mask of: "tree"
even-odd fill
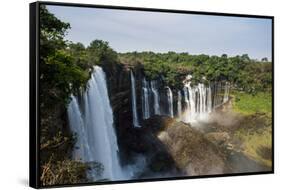
[[[40,81],[42,88],[40,88],[40,93],[42,105],[45,108],[54,105],[59,102],[62,103],[67,104],[69,97],[71,93],[75,93],[80,87],[84,86],[89,75],[78,66],[74,64],[74,59],[68,51],[66,51],[67,44],[64,38],[66,32],[70,27],[69,23],[65,23],[56,18],[53,14],[51,14],[43,4],[40,7],[40,71],[41,75],[40,77]]]
[[[85,164],[69,160],[69,155],[67,154],[72,148],[75,140],[71,132],[66,129],[66,107],[69,101],[70,94],[75,93],[82,87],[85,85],[89,75],[82,68],[75,64],[75,60],[67,49],[67,44],[64,38],[66,30],[70,28],[70,25],[61,21],[48,11],[45,6],[40,6],[40,87],[39,91],[40,99],[40,154],[41,184],[50,185],[54,182],[58,182],[53,177],[50,181],[45,171],[63,171],[63,183],[70,183],[74,180],[78,182],[81,180],[85,179],[87,167]],[[65,169],[65,164],[57,164],[59,163],[67,163],[71,170]],[[57,172],[55,178],[58,176],[59,172]]]
[[[90,63],[88,62],[86,49],[84,45],[83,44],[78,42],[79,43],[70,43],[68,46],[67,50],[72,57],[73,57],[75,65],[76,65],[83,69],[83,70],[87,70],[90,66],[91,67]]]
[[[92,65],[106,65],[109,67],[113,66],[111,65],[117,63],[117,54],[108,44],[108,42],[100,40],[93,40],[87,48],[87,55],[88,63],[90,63]]]
[[[263,62],[268,62],[268,58],[266,57],[265,57],[260,60]]]

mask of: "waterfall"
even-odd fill
[[[184,109],[181,111],[183,112],[182,117],[181,116],[182,121],[187,123],[189,121],[187,120],[190,116],[190,104],[188,91],[188,87],[186,86],[185,85],[183,89],[184,95]]]
[[[157,81],[153,80],[155,81],[151,81],[151,88],[153,96],[153,100],[154,104],[153,103],[154,107],[154,114],[156,115],[160,115],[160,111],[159,100],[160,102],[159,97],[159,95],[157,87]]]
[[[71,101],[69,105],[67,110],[70,127],[72,132],[77,135],[78,138],[77,138],[74,149],[73,148],[72,156],[74,160],[80,160],[84,162],[89,162],[94,160],[93,156],[90,153],[90,149],[88,141],[88,138],[86,134],[85,128],[84,121],[82,117],[82,113],[81,113],[77,99],[77,98],[72,95],[71,96]]]
[[[221,82],[215,82],[208,85],[204,83],[200,83],[191,86],[191,82],[192,76],[189,74],[183,82],[184,86],[182,90],[178,90],[177,95],[177,115],[178,119],[184,122],[193,122],[199,120],[204,120],[208,119],[208,114],[212,112],[212,110],[219,106],[228,101],[230,85],[228,81],[223,86]],[[174,118],[173,101],[173,94],[170,87],[166,86],[165,89],[164,94],[159,95],[159,92],[161,92],[161,85],[157,84],[162,81],[153,80],[148,82],[146,78],[142,78],[142,118],[147,119],[154,115],[167,115]],[[138,123],[137,111],[136,107],[135,82],[133,73],[131,71],[132,93],[132,98],[133,114],[134,118],[133,122],[135,127],[141,126]],[[164,111],[161,114],[160,103],[160,98],[161,96],[161,101],[164,106],[162,107]],[[203,77],[202,80],[206,81],[206,77]]]
[[[135,79],[132,70],[130,73],[131,81],[131,85],[132,99],[132,103],[133,119],[133,126],[136,127],[142,127],[139,124],[138,116],[137,111],[136,95],[135,83]]]
[[[191,87],[191,85],[190,81],[185,83],[185,85],[183,89],[184,93],[184,98],[186,106],[184,112],[182,120],[184,122],[192,122],[198,120],[202,120],[207,119],[208,113],[212,112],[212,97],[211,88],[210,86],[206,87],[203,83],[200,83]]]
[[[228,82],[226,82],[225,85],[224,90],[224,94],[223,103],[226,103],[228,101],[229,97],[229,89],[230,87]]]
[[[198,103],[199,110],[200,115],[201,113],[205,113],[206,111],[206,89],[204,85],[205,84],[200,83],[198,84],[199,96],[199,105]]]
[[[170,87],[167,86],[166,89],[167,87],[167,94],[168,108],[169,112],[168,110],[170,116],[173,117],[174,117],[173,110],[173,95],[171,90]]]
[[[225,84],[222,84],[222,82],[215,82],[213,85],[213,108],[216,108],[227,102],[229,100],[229,96],[230,84],[229,82],[225,82]]]
[[[219,106],[223,103],[222,96],[221,97],[222,87],[221,82],[216,82],[215,85],[215,95],[214,106],[215,108]]]
[[[182,115],[182,97],[181,92],[179,89],[178,94],[177,108],[178,112],[178,118],[181,119]]]
[[[213,94],[213,108],[217,107],[216,106],[217,98],[217,85],[215,85],[216,83],[213,85],[214,94],[213,92],[214,96]]]
[[[148,119],[150,116],[149,94],[150,90],[148,84],[148,83],[145,78],[144,78],[142,82],[142,105],[143,119]]]
[[[71,130],[77,135],[77,139],[73,153],[73,157],[75,160],[79,160],[83,162],[97,162],[102,164],[104,169],[101,175],[97,175],[93,170],[90,174],[95,180],[99,179],[118,180],[126,179],[119,163],[117,140],[113,123],[113,114],[109,99],[106,82],[106,78],[102,68],[95,66],[94,71],[88,83],[88,89],[83,95],[82,100],[84,104],[84,109],[80,109],[76,96],[71,96],[71,101],[68,107],[68,117]]]
[[[212,110],[212,95],[211,88],[210,85],[207,89],[207,111],[209,114]]]
[[[197,87],[193,88],[191,86],[189,82],[186,86],[188,90],[189,94],[189,114],[185,120],[189,122],[193,121],[194,119],[195,121],[196,111],[196,97]]]

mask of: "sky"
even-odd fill
[[[46,8],[62,21],[70,23],[71,27],[65,39],[75,42],[80,42],[87,46],[92,41],[96,39],[107,41],[112,48],[118,52],[146,51],[163,52],[173,51],[176,52],[187,52],[190,54],[196,54],[219,55],[225,54],[232,56],[247,54],[253,59],[259,59],[266,57],[271,60],[272,43],[271,42],[272,35],[271,26],[271,20],[262,18],[250,18],[202,15],[186,14],[155,12],[150,12],[91,8],[58,6],[50,5]]]

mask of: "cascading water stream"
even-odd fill
[[[97,162],[102,164],[104,169],[100,176],[93,171],[88,173],[95,179],[121,180],[126,179],[119,162],[117,140],[113,123],[113,114],[108,95],[105,74],[101,68],[95,65],[94,71],[88,83],[88,88],[82,98],[85,108],[81,111],[76,97],[72,96],[72,100],[68,107],[68,117],[71,130],[77,135],[77,141],[73,153],[73,157],[75,160],[79,160],[83,162]]]
[[[171,90],[170,87],[167,86],[166,89],[167,87],[167,96],[168,106],[168,110],[170,117],[174,117],[173,108],[173,95]]]
[[[149,94],[150,91],[148,83],[145,78],[144,78],[142,82],[142,105],[143,119],[148,119],[150,116]]]
[[[208,114],[212,111],[212,95],[211,88],[210,86],[206,87],[203,83],[200,83],[191,87],[191,85],[190,81],[185,83],[185,85],[183,89],[184,93],[184,97],[185,103],[186,104],[183,116],[182,121],[187,122],[192,122],[198,120],[204,120],[208,118]],[[191,78],[190,76],[189,79]]]
[[[211,113],[212,109],[212,94],[210,85],[207,89],[207,112],[210,113]]]
[[[136,95],[135,83],[135,79],[132,71],[130,71],[131,85],[132,102],[133,120],[133,126],[136,127],[141,127],[139,123],[137,111]]]
[[[187,90],[188,88],[189,96],[189,114],[185,120],[185,121],[190,122],[195,120],[196,114],[196,97],[197,87],[191,87],[190,82],[186,85]]]
[[[177,107],[178,112],[177,115],[178,113],[178,118],[181,119],[182,115],[182,95],[180,89],[178,92],[178,96]]]
[[[198,120],[204,120],[208,119],[208,116],[212,111],[214,109],[228,101],[230,85],[227,81],[223,86],[221,82],[210,83],[208,86],[203,83],[199,83],[196,85],[191,86],[191,82],[192,76],[188,75],[184,81],[184,86],[182,90],[178,90],[177,97],[178,97],[176,107],[177,105],[177,118],[186,123],[190,122],[194,122]],[[159,92],[161,87],[157,84],[161,82],[161,81],[154,80],[149,82],[144,77],[142,84],[142,105],[143,119],[147,119],[154,115],[167,115],[174,118],[173,101],[173,94],[171,90],[167,85],[165,88],[165,93],[161,95],[161,102],[163,105],[164,113],[161,113],[160,104],[160,97]],[[224,89],[224,94],[221,93],[222,89]],[[132,73],[131,72],[131,76],[134,80]],[[206,77],[202,79],[206,81]]]
[[[224,91],[225,89],[224,94],[223,103],[226,103],[228,101],[229,97],[229,90],[230,86],[228,82],[226,82],[225,85]]]
[[[85,130],[84,120],[83,120],[82,116],[77,99],[75,96],[71,95],[71,101],[68,107],[68,117],[70,125],[71,131],[76,134],[79,138],[77,138],[72,154],[73,159],[78,160],[80,160],[84,162],[89,162],[94,160],[94,159],[90,153],[90,150],[87,136]]]
[[[151,88],[153,96],[154,104],[153,103],[154,107],[154,114],[156,115],[160,115],[160,111],[159,100],[159,95],[157,87],[157,81],[155,80],[156,81],[151,81]]]

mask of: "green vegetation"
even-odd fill
[[[129,53],[125,53],[119,54],[120,62],[132,65],[141,64],[143,65],[144,71],[146,76],[151,79],[162,77],[167,84],[174,88],[179,88],[183,85],[181,81],[185,78],[187,74],[192,74],[194,83],[204,82],[203,77],[206,77],[207,81],[221,81],[225,80],[235,85],[236,88],[245,92],[253,94],[262,91],[270,91],[272,78],[271,77],[272,67],[271,62],[263,62],[250,59],[247,54],[241,56],[229,57],[224,53],[220,58],[219,56],[197,55],[190,55],[187,53],[178,53],[172,52],[164,53],[142,52],[133,52]]]
[[[43,6],[41,6],[40,11],[40,73],[41,71],[40,80],[41,84],[43,88],[40,88],[40,98],[45,104],[41,106],[48,106],[54,104],[54,103],[63,101],[65,103],[67,102],[70,94],[76,91],[81,87],[84,86],[88,78],[86,72],[80,69],[75,63],[73,57],[65,50],[67,46],[64,37],[66,30],[70,28],[70,25],[59,20],[52,14],[49,13],[47,9]]]
[[[243,152],[252,159],[263,165],[270,167],[272,166],[272,121],[271,116],[269,116],[265,114],[255,114],[253,115],[245,116],[244,120],[240,125],[238,129],[236,129],[234,136],[240,140],[242,142]]]
[[[238,139],[242,144],[243,149],[243,153],[249,157],[257,162],[270,168],[272,165],[272,116],[272,94],[268,91],[251,94],[243,92],[236,91],[232,93],[234,98],[233,111],[242,114],[243,118],[243,122],[239,124],[239,128],[235,130],[234,137]]]
[[[233,94],[235,98],[234,107],[233,106],[234,111],[247,115],[249,115],[254,114],[258,112],[261,113],[261,112],[264,113],[271,114],[272,110],[272,96],[271,92],[260,92],[254,95],[242,92],[236,92],[238,91],[231,93]]]

